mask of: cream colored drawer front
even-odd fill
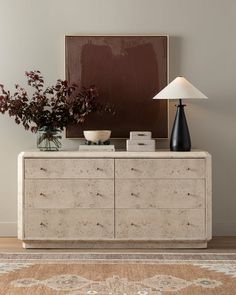
[[[55,209],[28,209],[25,213],[25,239],[32,240],[36,239],[55,240],[61,239],[76,240],[96,240],[113,239],[114,235],[114,210],[110,209],[63,209],[59,210]]]
[[[48,180],[44,179],[25,179],[25,207],[28,208],[114,208],[114,180],[110,179],[52,179]]]
[[[25,178],[114,178],[114,159],[25,159]]]
[[[117,179],[115,183],[116,208],[205,208],[205,179]]]
[[[115,159],[115,173],[117,178],[205,178],[205,159]]]
[[[205,209],[117,209],[116,212],[116,230],[115,228],[116,239],[145,240],[164,240],[168,239],[172,240],[179,239],[205,239]]]

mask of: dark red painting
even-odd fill
[[[166,138],[168,135],[168,104],[166,100],[153,100],[152,97],[168,84],[168,36],[65,36],[65,62],[66,78],[71,83],[76,83],[79,87],[88,86],[95,84],[99,92],[101,101],[114,104],[115,111],[115,116],[108,113],[98,114],[90,114],[82,125],[68,127],[65,135],[69,138],[78,138],[83,137],[83,130],[91,130],[108,129],[112,130],[112,138],[128,138],[130,131],[151,131],[154,138]]]

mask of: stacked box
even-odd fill
[[[130,140],[151,140],[152,133],[149,131],[131,131],[130,134]]]
[[[148,152],[155,151],[155,140],[150,136],[152,136],[151,132],[147,131],[131,131],[130,134],[130,139],[126,141],[126,142],[127,151],[137,152],[135,151],[144,152]]]

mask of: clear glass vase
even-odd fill
[[[61,134],[62,131],[59,129],[54,128],[46,126],[44,127],[43,127],[38,130],[37,139],[37,148],[41,150],[42,151],[58,151],[61,147],[61,143],[60,141],[62,137]]]

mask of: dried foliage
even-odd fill
[[[5,90],[4,86],[0,84],[0,112],[3,114],[8,111],[9,116],[14,117],[17,124],[22,123],[25,129],[34,132],[41,128],[46,126],[50,128],[62,129],[69,124],[75,124],[82,123],[87,115],[92,112],[100,112],[104,111],[109,112],[114,112],[113,108],[107,104],[104,105],[99,102],[99,95],[95,85],[88,88],[83,88],[77,94],[78,88],[76,85],[69,85],[68,81],[58,79],[55,85],[44,88],[44,79],[42,76],[40,71],[30,71],[25,73],[28,81],[28,85],[34,89],[34,92],[30,98],[25,89],[16,84],[15,87],[15,93],[11,95],[10,91]]]

